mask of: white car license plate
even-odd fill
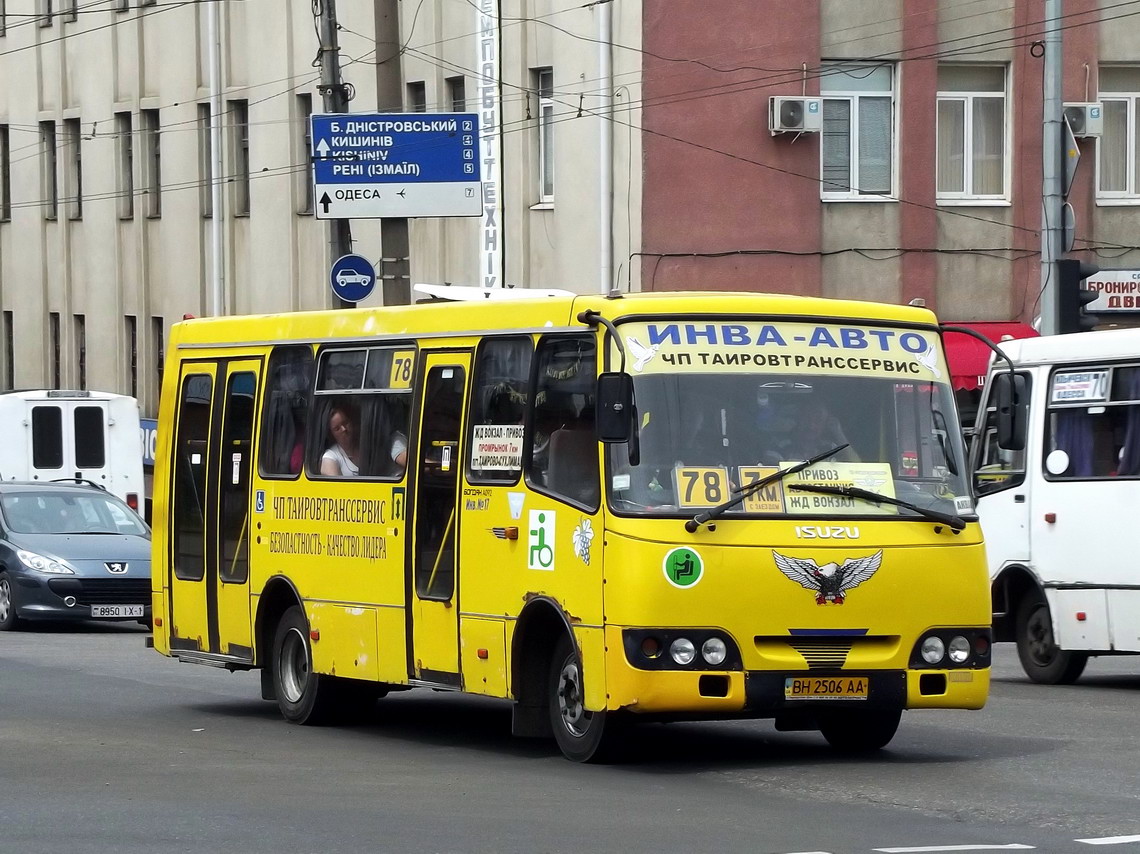
[[[140,618],[144,616],[144,605],[91,605],[91,618],[129,618],[133,617]]]

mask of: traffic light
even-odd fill
[[[1097,293],[1086,286],[1085,279],[1100,272],[1100,268],[1094,264],[1074,259],[1063,259],[1055,261],[1058,279],[1056,285],[1056,311],[1057,333],[1064,334],[1088,331],[1094,328],[1097,322],[1096,318],[1086,312],[1085,307],[1097,298]]]

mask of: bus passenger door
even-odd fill
[[[471,356],[468,352],[426,353],[420,375],[418,432],[413,463],[415,470],[411,552],[412,574],[409,609],[412,615],[411,646],[409,653],[410,676],[426,681],[460,686],[457,588],[458,496],[463,415]]]
[[[213,606],[211,613],[211,651],[251,662],[253,657],[249,579],[249,557],[253,428],[260,360],[244,360],[227,362],[221,418],[213,418],[213,430],[220,430],[218,459],[220,466],[216,492],[209,495],[217,510],[210,517],[217,522],[216,536],[208,538],[210,558],[216,562],[216,570],[208,573],[214,587]]]
[[[172,455],[167,554],[168,620],[172,651],[210,651],[206,588],[209,505],[207,498],[210,471],[214,468],[217,451],[209,446],[214,390],[219,367],[213,362],[183,362],[179,382],[179,396]]]

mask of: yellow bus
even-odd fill
[[[153,587],[154,647],[181,661],[261,673],[262,692],[291,723],[319,723],[365,707],[389,692],[425,686],[512,700],[515,734],[550,737],[574,761],[602,760],[622,745],[623,726],[638,720],[772,718],[780,730],[818,730],[837,750],[876,751],[894,737],[903,709],[983,707],[989,688],[991,614],[987,570],[939,328],[934,314],[922,308],[766,294],[674,293],[474,301],[439,300],[415,306],[189,320],[171,328],[162,396],[155,478]]]

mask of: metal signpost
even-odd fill
[[[473,113],[397,113],[393,114],[314,114],[311,118],[315,214],[319,219],[358,218],[482,216],[483,206],[480,176],[478,115]]]

